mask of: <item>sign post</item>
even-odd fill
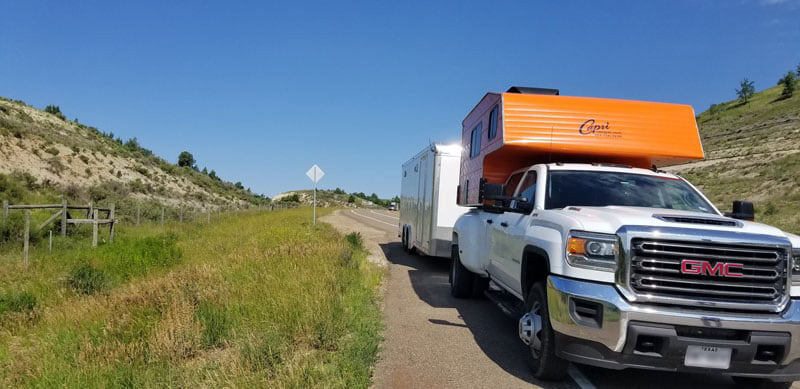
[[[317,224],[316,223],[316,206],[317,182],[323,177],[325,173],[315,164],[305,173],[311,179],[314,184],[313,205],[313,225]]]

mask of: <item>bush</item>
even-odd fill
[[[195,164],[195,160],[192,154],[187,151],[184,151],[179,154],[178,161],[178,166],[183,167],[191,167]]]
[[[88,264],[83,264],[72,269],[69,274],[67,280],[69,286],[79,294],[89,295],[102,290],[107,286],[107,278],[104,272]]]
[[[50,153],[48,154],[54,155],[54,156],[59,154],[60,152],[57,148],[53,147],[48,147],[50,148],[45,149],[45,152]]]
[[[79,158],[82,161],[86,164],[88,164],[90,159],[89,158],[88,156],[84,155],[80,155]]]
[[[19,292],[16,291],[7,292],[0,295],[0,314],[7,312],[24,312],[33,310],[37,304],[36,297],[31,293],[23,291]]]
[[[361,234],[358,232],[351,232],[345,236],[345,240],[350,244],[353,249],[362,249],[363,247],[363,240]]]

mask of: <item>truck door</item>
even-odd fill
[[[520,294],[522,293],[520,281],[522,255],[524,250],[526,232],[530,223],[530,211],[518,202],[514,201],[509,206],[517,211],[508,211],[498,216],[493,226],[492,243],[494,253],[492,259],[495,268],[498,273],[497,277],[508,287]],[[514,196],[526,198],[529,203],[534,203],[537,180],[537,171],[528,171]]]
[[[508,246],[510,242],[507,236],[509,226],[518,222],[513,220],[513,215],[508,215],[509,211],[501,214],[492,214],[487,221],[491,220],[489,231],[489,242],[490,246],[489,253],[489,272],[493,278],[499,281],[509,287],[511,287],[509,275],[503,260],[504,253],[510,250]],[[506,183],[504,196],[513,196],[525,172],[520,172],[511,175]]]

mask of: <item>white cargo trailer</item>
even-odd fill
[[[402,239],[404,249],[408,251],[416,251],[429,256],[450,257],[452,228],[459,216],[470,209],[456,204],[462,146],[458,145],[440,145],[436,144],[425,148],[402,166],[401,195],[399,210],[399,235]]]

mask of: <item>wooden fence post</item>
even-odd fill
[[[5,218],[7,217],[8,213],[8,207],[9,205],[8,200],[3,200],[3,206],[2,217]]]
[[[163,207],[162,206],[161,211],[160,223],[163,227],[164,221],[165,211]]]
[[[92,218],[94,206],[93,207],[93,202],[90,202],[89,205],[87,212],[87,218]]]
[[[115,214],[115,204],[111,204],[110,206],[109,215],[110,222],[109,233],[109,243],[112,243],[114,239],[115,223],[116,225]]]
[[[29,263],[29,249],[30,227],[30,210],[26,209],[24,213],[25,214],[24,235],[23,259],[24,266],[27,268]]]
[[[64,237],[66,236],[68,215],[67,202],[66,198],[62,198],[62,204],[61,225],[61,236]]]
[[[179,222],[183,223],[183,208],[181,205],[179,208]]]
[[[209,209],[207,209],[207,223],[209,223],[210,225],[211,219],[211,210]]]
[[[52,254],[52,228],[49,232],[49,254]]]
[[[140,225],[140,204],[137,204],[136,219],[136,224],[137,226]]]
[[[98,243],[98,221],[97,223],[98,215],[98,211],[95,209],[92,216],[93,222],[92,221],[93,229],[92,247],[97,247]]]

